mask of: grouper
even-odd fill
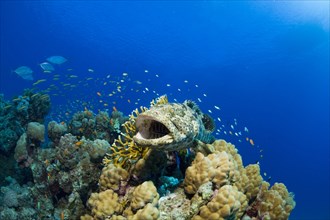
[[[215,126],[212,118],[208,115],[202,113],[197,104],[192,101],[186,101],[183,103],[168,103],[151,106],[148,110],[138,115],[136,119],[136,124],[137,132],[133,139],[139,146],[146,146],[157,150],[170,151],[176,151],[191,147],[197,139],[198,140],[207,143],[212,143],[215,139],[212,135]]]

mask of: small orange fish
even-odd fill
[[[113,107],[113,111],[116,111],[114,112],[118,111],[116,107],[114,105]]]
[[[86,116],[92,116],[92,112],[88,111],[84,112],[88,115]]]
[[[76,146],[80,146],[83,142],[81,141],[79,141],[75,143]]]
[[[250,140],[250,144],[253,146],[254,146],[254,142],[251,138]]]
[[[98,97],[99,96],[102,96],[100,92],[97,92]]]
[[[62,211],[60,215],[60,219],[63,220],[64,220],[64,212]]]
[[[63,125],[66,123],[63,121],[60,123]]]

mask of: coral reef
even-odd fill
[[[228,154],[225,152],[220,152],[211,154],[206,157],[201,153],[197,153],[196,157],[192,164],[186,171],[184,183],[185,187],[185,192],[189,194],[195,194],[199,187],[203,184],[210,181],[218,189],[224,185],[231,184],[233,181],[234,175],[238,175],[237,173],[237,165],[230,154]]]
[[[276,183],[269,189],[269,184],[263,180],[260,174],[260,168],[258,164],[243,165],[242,159],[234,145],[222,140],[216,140],[210,143],[208,138],[204,139],[195,133],[189,141],[184,141],[180,138],[172,138],[169,143],[158,140],[165,136],[171,136],[172,129],[163,118],[169,118],[166,114],[172,114],[174,104],[170,108],[165,98],[159,104],[156,100],[152,102],[151,110],[141,108],[141,113],[136,110],[130,116],[130,120],[124,124],[126,132],[117,139],[111,148],[111,152],[107,154],[103,161],[106,166],[103,170],[99,182],[99,192],[90,197],[88,201],[90,212],[80,219],[159,219],[163,220],[178,219],[249,219],[253,220],[270,219],[287,219],[295,205],[292,194],[288,193],[285,185]],[[186,107],[196,111],[195,115],[203,115],[195,103],[185,102]],[[106,193],[114,198],[109,206],[104,206],[105,200],[100,196]],[[202,131],[207,127],[212,131],[212,124],[209,118],[205,118]],[[193,131],[187,124],[186,128],[176,127],[183,131]],[[204,120],[194,118],[198,123]],[[189,137],[189,132],[184,132]]]
[[[97,219],[104,219],[109,216],[116,214],[121,213],[124,207],[120,204],[118,194],[109,189],[110,190],[103,191],[99,193],[93,193],[89,199],[88,202],[88,206],[91,208],[93,216]]]
[[[45,126],[37,122],[29,122],[27,128],[27,132],[26,132],[28,137],[33,140],[42,142],[44,141],[45,131]]]
[[[37,219],[37,213],[34,207],[34,202],[31,196],[31,187],[26,185],[20,186],[16,181],[16,180],[10,177],[6,177],[6,182],[9,183],[7,186],[1,187],[0,198],[0,219],[4,220],[27,219]]]
[[[10,155],[15,147],[16,143],[19,138],[26,130],[28,122],[36,122],[43,123],[44,118],[50,110],[50,99],[48,95],[39,93],[34,93],[30,90],[25,90],[23,95],[13,99],[12,102],[5,101],[1,93],[0,98],[0,152]]]
[[[31,137],[22,137],[23,134],[27,132],[29,122],[41,123],[42,124],[46,115],[50,109],[50,100],[48,94],[38,93],[33,93],[32,90],[25,90],[23,95],[16,97],[10,101],[6,101],[1,93],[0,96],[0,148],[1,162],[4,162],[0,169],[0,183],[5,183],[5,176],[11,176],[21,183],[31,180],[31,172],[28,170],[19,168],[16,162],[17,160],[22,167],[28,167],[31,163],[33,159],[33,155],[37,152],[34,150],[40,146],[40,141],[44,138],[32,140]],[[18,143],[18,150],[15,149]],[[31,134],[35,131],[30,130]]]
[[[0,143],[4,143],[0,148],[7,156],[1,155],[1,164],[5,164],[1,173],[1,183],[4,187],[0,196],[1,201],[8,201],[0,206],[0,219],[77,219],[86,212],[86,203],[91,191],[96,189],[102,168],[101,161],[110,148],[109,141],[113,141],[121,131],[121,124],[128,119],[120,112],[114,111],[110,118],[106,112],[100,112],[96,115],[90,111],[84,111],[83,117],[79,118],[82,113],[78,113],[69,123],[63,122],[49,121],[46,131],[44,124],[44,119],[50,107],[49,96],[44,94],[34,93],[30,90],[26,90],[24,95],[14,98],[12,102],[5,101],[1,94],[0,99],[0,121],[7,129],[1,129],[2,134],[0,139]],[[23,184],[29,184],[28,191],[30,202],[27,208],[19,199],[19,187],[27,187]],[[81,127],[76,129],[70,125],[77,122],[77,117],[85,126],[86,117],[90,117],[89,125],[83,133]],[[12,174],[16,185],[15,189],[7,189],[10,185],[4,178]],[[79,135],[74,136],[69,132]]]
[[[116,166],[126,168],[130,168],[132,164],[136,163],[140,159],[145,157],[149,151],[149,147],[142,147],[136,144],[132,137],[136,134],[136,129],[135,122],[136,116],[140,114],[139,110],[137,109],[129,116],[129,120],[124,123],[123,127],[125,130],[125,134],[123,133],[116,139],[114,141],[111,148],[111,154],[103,159],[103,163],[106,165],[113,162]],[[141,107],[141,113],[147,109],[142,107]]]
[[[35,93],[31,90],[25,90],[23,96],[24,98],[24,96],[28,97],[29,101],[28,109],[27,109],[29,121],[40,122],[38,123],[43,123],[45,117],[48,113],[50,109],[51,104],[49,94]]]
[[[115,167],[113,164],[109,164],[109,165],[103,168],[102,173],[99,179],[99,185],[101,190],[105,190],[110,189],[114,190],[115,192],[122,191],[123,187],[126,187],[129,175],[127,171],[126,170],[119,167]]]
[[[182,103],[169,103],[166,96],[153,100],[149,109],[144,107],[137,109],[127,118],[121,112],[113,111],[110,117],[107,112],[94,113],[87,109],[76,113],[69,122],[49,121],[46,131],[44,124],[44,118],[49,109],[50,103],[47,95],[26,91],[23,96],[16,98],[11,102],[7,102],[0,95],[0,122],[4,123],[1,135],[9,135],[6,142],[0,137],[0,143],[7,143],[0,150],[6,154],[6,161],[16,162],[14,168],[18,176],[24,172],[25,180],[8,177],[4,179],[0,194],[0,219],[53,219],[62,220],[71,219],[94,220],[98,219],[121,220],[158,219],[162,220],[205,219],[243,219],[247,220],[276,219],[283,220],[288,218],[295,205],[293,194],[288,192],[284,184],[276,183],[272,186],[261,177],[259,164],[252,164],[245,166],[235,146],[223,140],[213,140],[214,121],[211,117],[200,110],[196,103],[189,101]]]
[[[66,124],[65,122],[59,123],[58,123],[55,121],[50,121],[48,124],[47,128],[48,132],[48,137],[52,140],[55,145],[59,143],[60,139],[64,134],[68,133],[68,129]]]
[[[247,208],[246,213],[247,219],[264,219],[268,220],[275,219],[288,219],[291,212],[295,206],[294,195],[291,193],[289,193],[286,187],[283,183],[276,183],[269,189],[270,183],[263,181],[260,187],[258,192],[257,197],[249,207]]]
[[[127,119],[121,112],[117,111],[112,112],[110,117],[107,112],[99,111],[99,113],[95,115],[92,111],[86,109],[83,111],[75,113],[73,117],[68,124],[68,132],[80,138],[84,136],[87,140],[88,139],[92,140],[99,139],[105,140],[111,143],[117,138],[121,131],[121,126]]]
[[[226,185],[221,187],[217,193],[212,199],[212,200],[205,205],[200,208],[200,213],[192,218],[193,220],[214,219],[224,220],[225,219],[238,219],[243,215],[244,211],[247,206],[246,196],[241,192],[234,186],[230,185]]]
[[[19,138],[24,132],[24,127],[25,126],[20,123],[15,116],[17,114],[16,110],[11,102],[4,100],[4,95],[0,93],[0,152],[7,155],[7,157],[14,148],[15,148],[16,143]]]

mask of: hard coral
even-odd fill
[[[48,94],[38,93],[34,93],[30,90],[25,90],[24,92],[24,96],[29,98],[29,105],[28,109],[29,121],[33,121],[41,123],[45,122],[44,121],[45,116],[47,115],[49,111],[51,106],[50,97]]]
[[[86,151],[87,151],[91,158],[93,160],[97,162],[101,162],[103,157],[105,156],[106,152],[108,152],[110,145],[106,140],[103,140],[97,139],[93,141],[87,139],[86,140],[84,136],[81,140],[76,143],[76,146],[79,146]]]
[[[245,168],[247,177],[248,177],[248,182],[246,185],[246,191],[245,195],[246,195],[248,200],[252,200],[255,199],[259,191],[260,186],[262,183],[262,177],[260,174],[260,169],[259,165],[255,164],[250,164],[252,165],[249,165]]]
[[[149,149],[148,148],[139,146],[134,142],[133,137],[135,135],[136,131],[135,121],[136,117],[139,113],[138,108],[129,116],[129,120],[124,123],[123,126],[126,132],[126,134],[122,133],[118,137],[114,142],[111,148],[112,153],[104,158],[103,163],[106,165],[112,162],[115,166],[122,167],[128,169],[140,159],[144,157],[147,153]],[[145,111],[145,108],[141,107],[141,112]]]
[[[103,191],[109,189],[111,189],[117,192],[122,188],[126,186],[129,176],[128,172],[124,169],[119,167],[115,167],[113,164],[109,164],[109,165],[103,168],[102,173],[99,179],[99,185],[101,190]]]
[[[216,152],[218,153],[211,154],[206,157],[202,153],[197,153],[196,157],[191,166],[186,170],[186,174],[184,182],[185,188],[186,193],[191,194],[196,193],[199,187],[204,183],[210,181],[214,184],[217,189],[226,184],[230,184],[232,179],[237,171],[237,165],[230,154],[228,154],[225,152],[220,152],[222,153]]]
[[[105,219],[105,217],[111,217],[111,215],[121,213],[123,208],[121,204],[119,202],[118,194],[117,194],[112,190],[107,190],[99,193],[92,193],[92,194],[88,201],[88,205],[91,209],[93,214],[96,219]]]
[[[283,220],[288,219],[289,216],[291,212],[295,206],[295,201],[294,203],[293,197],[287,190],[286,186],[284,184],[280,183],[275,183],[269,190],[262,192],[259,198],[261,201],[259,209],[259,216],[263,216],[266,220],[276,219],[277,220]]]
[[[148,203],[148,204],[138,211],[132,218],[127,218],[130,220],[155,220],[159,219],[159,213],[158,209],[154,206],[152,204]]]
[[[54,121],[50,121],[48,124],[48,136],[55,144],[59,144],[58,143],[62,135],[63,136],[68,131],[68,127],[67,127],[66,123],[58,123]]]
[[[141,145],[132,138],[137,132],[136,119],[140,113],[136,110],[130,115],[130,120],[123,125],[125,131],[115,142],[110,152],[103,161],[106,166],[99,181],[99,188],[102,192],[92,196],[89,201],[89,206],[92,210],[89,216],[84,218],[115,220],[148,219],[174,220],[193,219],[228,219],[287,219],[295,204],[291,195],[282,184],[276,184],[268,190],[269,184],[262,182],[259,165],[255,164],[244,167],[242,159],[234,145],[219,139],[209,144],[201,139],[196,138],[193,144],[188,146],[184,144],[177,149],[185,149],[180,152],[170,151],[158,151],[147,145]],[[165,178],[178,180],[171,190],[172,194],[165,194],[160,200],[154,183],[160,190]],[[112,204],[106,207],[100,202],[94,202],[101,200],[97,195],[106,194],[106,192],[110,194]],[[203,115],[194,103],[186,102],[186,107],[195,109],[196,114]],[[115,211],[105,213],[108,207],[120,207]],[[161,129],[157,123],[152,129]],[[152,107],[159,107],[155,101]],[[152,133],[153,137],[157,137],[157,134]],[[208,118],[203,122],[208,124]],[[184,178],[182,185],[179,181]],[[146,108],[142,108],[142,113]]]
[[[101,111],[97,114],[95,114],[91,111],[87,109],[83,111],[75,113],[72,119],[69,123],[68,127],[70,133],[79,137],[83,136],[88,139],[93,140],[98,139],[102,139],[112,143],[119,134],[121,132],[120,125],[126,121],[126,117],[124,117],[122,113],[118,113],[112,114],[110,118],[108,114],[109,113]]]
[[[27,135],[30,139],[43,142],[44,141],[45,131],[45,126],[37,122],[32,122],[28,123],[27,131]]]
[[[131,207],[133,211],[139,210],[140,209],[144,207],[148,204],[150,204],[154,206],[157,204],[159,197],[159,193],[158,195],[157,190],[152,181],[147,181],[135,188],[132,199],[131,203]]]
[[[208,204],[201,207],[199,215],[194,216],[193,220],[215,220],[236,219],[240,219],[243,214],[246,207],[247,207],[247,203],[246,196],[235,187],[230,185],[226,185],[221,187],[216,195]]]
[[[163,171],[167,165],[167,162],[166,153],[161,151],[152,150],[150,149],[143,158],[139,159],[134,165],[130,171],[132,176],[132,180],[139,182],[147,181],[149,180],[156,181]]]

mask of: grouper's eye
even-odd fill
[[[155,139],[160,138],[170,133],[169,129],[162,123],[158,121],[154,120],[150,118],[145,118],[142,123],[137,123],[137,126],[139,134],[145,139]]]

